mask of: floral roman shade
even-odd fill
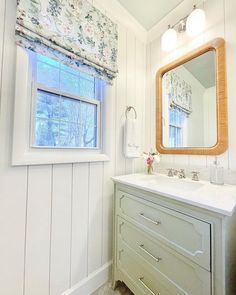
[[[117,26],[107,17],[86,0],[17,0],[17,7],[16,40],[18,45],[55,59],[70,66],[78,68],[106,81],[111,82],[116,75],[117,71],[117,45],[118,41]]]
[[[166,84],[166,91],[169,101],[169,106],[172,108],[176,108],[184,112],[189,115],[192,111],[192,87],[187,82],[182,79],[173,71],[170,71],[165,74]]]

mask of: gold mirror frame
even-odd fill
[[[226,71],[226,64],[225,41],[221,38],[217,38],[210,42],[189,53],[167,65],[163,67],[157,72],[156,79],[156,121],[157,125],[156,130],[156,146],[158,151],[162,154],[187,154],[196,155],[217,155],[221,154],[227,150],[228,146],[228,125],[227,102],[227,94]],[[217,142],[215,146],[207,148],[205,147],[197,147],[171,148],[165,147],[163,144],[162,110],[162,79],[165,73],[197,57],[209,51],[215,51],[216,55],[216,78],[217,122]]]

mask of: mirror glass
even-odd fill
[[[217,106],[216,83],[216,52],[213,50],[204,53],[183,64],[172,69],[164,74],[162,80],[162,126],[163,130],[162,137],[163,146],[168,148],[212,147],[216,145],[217,141]]]

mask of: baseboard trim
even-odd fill
[[[109,262],[105,264],[100,268],[81,281],[80,282],[64,292],[60,295],[89,295],[96,291],[96,290],[104,284],[110,279],[111,275],[111,269],[112,261],[109,261]]]

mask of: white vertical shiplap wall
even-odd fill
[[[160,50],[160,34],[165,28],[149,31],[149,42],[146,48],[145,33],[132,18],[127,16],[119,7],[115,0],[98,0],[93,3],[118,22],[119,38],[119,74],[113,86],[108,89],[107,100],[105,107],[109,123],[105,131],[105,136],[109,140],[108,151],[111,161],[103,163],[91,163],[14,167],[10,167],[15,65],[14,25],[15,21],[15,1],[0,1],[0,161],[0,231],[1,235],[0,248],[0,294],[9,295],[57,295],[86,278],[92,272],[107,263],[111,258],[112,206],[113,185],[110,179],[112,175],[139,171],[143,168],[141,160],[129,161],[122,156],[122,127],[125,119],[124,114],[126,105],[133,105],[137,108],[141,142],[145,151],[155,147],[155,73],[160,66],[212,38],[222,36],[227,42],[229,114],[229,150],[221,157],[223,165],[232,172],[236,170],[236,153],[235,116],[236,104],[235,93],[236,61],[234,57],[236,50],[236,40],[234,34],[236,27],[236,2],[232,0],[207,0],[204,5],[207,13],[208,27],[205,33],[198,38],[191,40],[182,36],[177,50],[167,55]],[[208,167],[212,160],[212,157],[167,155],[163,157],[162,162],[180,165]],[[166,24],[175,22],[185,10],[179,7],[163,20]],[[183,7],[187,11],[191,10],[192,1],[184,0]],[[147,77],[146,93],[144,86]]]
[[[144,119],[145,97],[146,50],[145,33],[132,18],[122,11],[116,1],[99,0],[93,3],[109,15],[112,4],[116,6],[112,18],[118,22],[119,34],[119,74],[113,87],[109,87],[105,109],[108,120],[105,135],[109,142],[108,146],[109,162],[54,165],[11,167],[10,163],[12,143],[12,129],[14,97],[15,65],[15,52],[14,31],[16,7],[15,1],[1,0],[0,5],[0,155],[0,233],[1,237],[0,246],[0,294],[9,295],[59,295],[72,286],[77,284],[111,260],[112,210],[113,185],[110,179],[112,175],[138,171],[142,168],[142,162],[138,160],[132,161],[125,159],[122,154],[122,128],[124,121],[124,113],[126,105],[132,105],[136,107],[138,114],[138,123],[140,127],[140,134],[144,134],[145,123]],[[143,135],[139,137],[143,146],[145,139]]]
[[[236,135],[235,131],[236,121],[235,113],[236,109],[236,101],[235,96],[236,88],[235,84],[236,70],[236,62],[235,58],[236,46],[235,32],[236,28],[236,17],[235,19],[236,3],[234,0],[209,0],[203,1],[199,0],[200,5],[205,8],[207,21],[206,30],[199,36],[192,39],[183,34],[179,37],[177,49],[169,53],[165,53],[161,49],[160,37],[167,27],[168,24],[173,24],[181,18],[191,11],[194,1],[185,0],[174,10],[161,21],[158,25],[148,32],[147,57],[147,77],[146,100],[146,130],[150,130],[146,134],[146,142],[149,148],[155,148],[155,76],[158,69],[178,57],[216,37],[222,37],[226,39],[227,57],[228,95],[229,125],[229,148],[227,152],[218,157],[221,163],[225,167],[229,183],[230,182],[236,183]],[[202,172],[202,177],[208,177],[209,173],[208,169],[214,158],[209,156],[177,155],[162,155],[162,160],[160,165],[160,169],[169,166],[187,167],[190,170],[196,168]]]

